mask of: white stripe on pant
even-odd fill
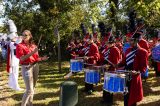
[[[37,64],[34,65],[28,69],[28,68],[26,67],[30,65],[22,65],[22,75],[26,88],[26,90],[22,98],[22,101],[21,106],[25,106],[27,105],[32,106],[33,97],[34,93],[34,89],[38,78],[39,69],[39,65]]]

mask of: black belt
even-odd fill
[[[29,65],[24,68],[29,69],[34,66],[37,62],[33,62],[35,63],[30,64],[32,63],[26,64],[21,64],[24,65]]]
[[[33,62],[35,63],[24,63],[20,65],[34,65],[38,62]]]

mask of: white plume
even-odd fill
[[[7,36],[11,39],[15,39],[13,38],[18,37],[17,33],[11,33]]]
[[[14,20],[8,20],[9,30],[10,34],[11,33],[17,32],[17,28],[13,21]]]

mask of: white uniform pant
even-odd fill
[[[9,83],[8,83],[10,88],[14,89],[15,90],[20,90],[20,88],[18,82],[19,70],[19,66],[13,66],[11,67],[10,68],[9,79]]]

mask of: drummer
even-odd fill
[[[98,33],[96,32],[94,33],[93,34],[93,40],[95,44],[99,47],[100,46],[100,42],[98,38]]]
[[[66,49],[68,53],[69,53],[71,58],[74,59],[75,59],[76,55],[75,47],[76,49],[76,47],[74,38],[73,40],[72,38]]]
[[[93,41],[93,35],[90,35],[88,41],[87,39],[88,47],[85,52],[84,55],[84,61],[88,64],[96,65],[100,57],[98,47]],[[93,84],[88,84],[90,83],[85,82],[85,87],[84,91],[88,93],[89,94],[91,94],[93,91]],[[93,67],[89,65],[88,65],[87,67]]]
[[[94,43],[99,47],[100,46],[100,42],[98,38],[98,31],[97,33],[95,24],[92,24],[92,28],[93,38]]]
[[[126,51],[129,47],[130,49],[130,42],[129,44],[130,40],[130,39],[133,34],[133,32],[128,32],[125,36],[125,38],[123,46],[123,53],[124,55]]]
[[[160,77],[160,62],[159,62],[152,60],[152,64],[154,68],[156,77]],[[154,30],[154,33],[152,38],[153,42],[152,47],[153,48],[158,45],[159,45],[159,39],[158,34],[158,30]]]
[[[104,23],[105,22],[99,22],[98,26],[99,28],[100,36],[101,36],[99,50],[100,52],[104,50],[106,46],[105,42],[108,41],[108,36],[106,32],[106,27]]]
[[[148,56],[152,55],[151,54],[150,47],[149,49],[149,44],[145,38],[144,40],[144,35],[143,31],[138,31],[140,32],[136,32],[140,34],[140,36],[138,44],[140,47],[144,49],[148,52]],[[145,82],[148,77],[148,72],[149,74],[148,67],[145,72],[146,73],[141,73],[142,78],[146,79],[145,80]]]
[[[117,30],[115,38],[116,40],[116,44],[115,44],[118,49],[120,50],[120,53],[122,56],[123,52],[123,45],[122,34],[120,30]]]
[[[146,39],[143,38],[144,33],[142,32],[144,31],[138,31],[140,32],[136,32],[140,34],[140,38],[138,44],[140,47],[146,50],[147,50],[149,57],[151,53],[150,51],[149,44],[146,40]]]
[[[115,38],[112,36],[110,36],[107,43],[108,48],[107,46],[102,52],[103,54],[103,60],[104,62],[102,63],[107,64],[111,65],[110,66],[108,69],[109,72],[117,71],[116,70],[114,66],[114,64],[118,64],[121,58],[120,51],[115,45]],[[113,93],[108,92],[104,90],[103,91],[103,101],[101,101],[105,103],[112,104],[113,102]]]
[[[115,65],[116,67],[125,66],[125,69],[131,71],[131,77],[128,81],[127,79],[127,85],[129,92],[125,95],[124,96],[124,106],[136,106],[136,103],[142,100],[143,98],[143,93],[142,82],[141,78],[140,73],[145,72],[148,64],[148,52],[144,49],[139,47],[138,42],[140,38],[140,33],[135,33],[132,37],[130,41],[131,48],[130,46],[130,48],[126,50],[126,52],[121,62],[117,65]]]
[[[67,50],[71,57],[71,59],[76,59],[76,58],[78,55],[79,49],[80,49],[82,45],[80,41],[80,39],[77,39],[78,42],[75,42],[75,40],[73,38],[68,45],[66,49]],[[73,75],[74,73],[72,71],[70,72],[66,75],[65,74],[64,78],[67,79]],[[77,45],[76,46],[76,44],[77,44]]]

